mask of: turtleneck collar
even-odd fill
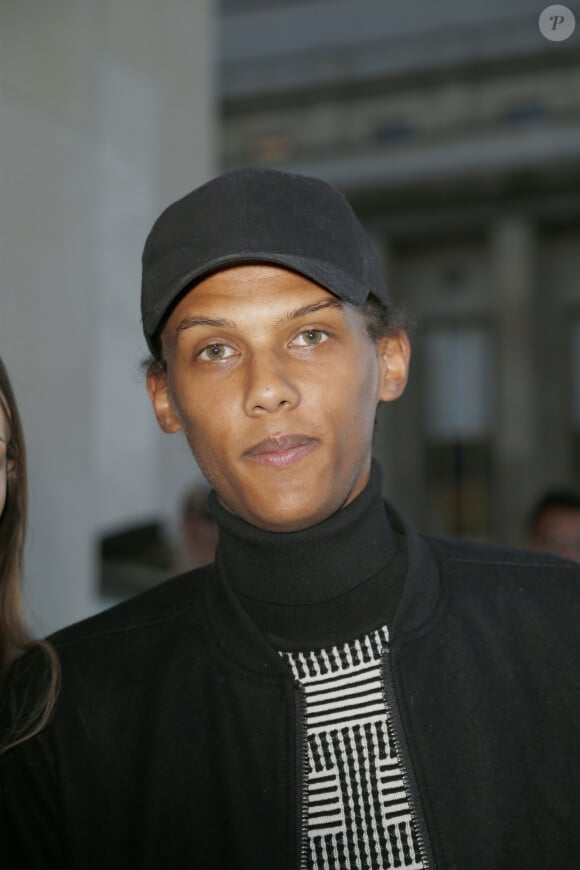
[[[209,510],[219,525],[219,541],[216,561],[245,608],[266,633],[287,641],[289,649],[292,641],[312,643],[318,630],[321,642],[345,634],[349,637],[370,627],[369,622],[377,621],[377,602],[382,598],[372,579],[384,573],[387,565],[400,553],[399,539],[389,523],[381,493],[382,472],[377,462],[373,459],[369,481],[364,490],[349,504],[319,524],[300,531],[278,533],[259,529],[226,510],[219,502],[215,492],[209,493]],[[387,597],[381,580],[383,599]]]

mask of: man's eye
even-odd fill
[[[225,344],[210,344],[202,350],[200,356],[209,360],[222,360],[230,358],[234,353],[234,349],[226,345]]]
[[[329,336],[325,331],[316,329],[309,329],[299,335],[295,340],[295,344],[302,346],[315,346],[326,341]]]

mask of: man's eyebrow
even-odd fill
[[[178,324],[175,331],[176,337],[181,332],[197,326],[208,326],[214,328],[228,328],[235,329],[236,325],[235,322],[227,319],[216,319],[203,316],[185,316]]]
[[[217,329],[224,328],[236,329],[237,325],[234,321],[227,319],[218,319],[205,316],[185,316],[178,323],[175,330],[175,338],[178,338],[179,333],[198,326],[204,326]],[[285,314],[276,324],[282,324],[316,312],[325,308],[335,308],[342,309],[342,303],[336,298],[326,299],[294,309]]]
[[[280,319],[279,323],[285,323],[311,314],[326,308],[335,308],[342,309],[343,307],[342,302],[336,298],[329,298],[293,310],[289,312]]]

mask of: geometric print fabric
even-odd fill
[[[387,626],[347,644],[310,652],[281,652],[282,657],[291,668],[305,695],[308,754],[307,808],[308,847],[307,865],[310,870],[391,870],[421,870],[423,866],[392,733],[384,692],[382,669],[382,651],[389,639]]]

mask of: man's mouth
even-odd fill
[[[286,467],[295,463],[310,453],[317,443],[316,439],[300,434],[286,434],[267,438],[254,445],[243,454],[251,461],[261,465],[280,468]]]

